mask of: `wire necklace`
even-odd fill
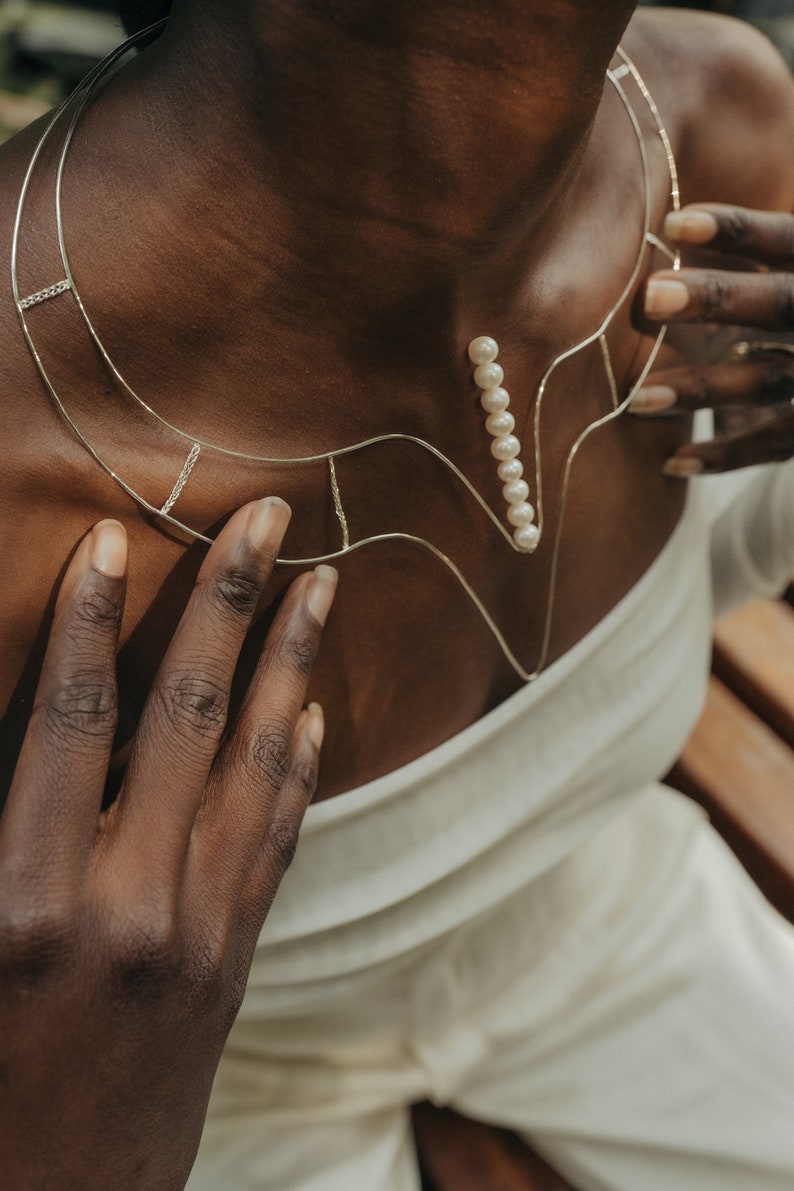
[[[330,451],[299,457],[275,457],[248,453],[215,444],[176,426],[145,401],[121,375],[94,327],[75,282],[66,246],[62,208],[62,180],[70,144],[80,117],[104,77],[139,42],[166,23],[160,21],[127,40],[97,65],[53,114],[36,145],[22,183],[14,223],[11,256],[12,291],[23,334],[43,383],[61,416],[98,466],[146,512],[193,539],[211,545],[212,539],[173,516],[172,509],[189,481],[202,450],[247,462],[270,464],[327,464],[331,494],[342,544],[330,552],[307,558],[278,558],[281,566],[310,566],[330,561],[377,542],[402,541],[421,546],[446,567],[478,611],[510,666],[524,683],[533,681],[544,668],[549,650],[563,524],[574,459],[589,436],[622,414],[650,371],[666,335],[667,325],[661,326],[640,375],[622,401],[618,393],[606,332],[634,288],[651,245],[665,253],[677,271],[681,254],[672,251],[651,232],[651,188],[648,155],[640,123],[621,81],[631,76],[649,110],[663,146],[669,172],[671,209],[680,210],[677,170],[670,142],[654,100],[631,59],[618,47],[619,65],[605,74],[626,111],[637,142],[642,169],[644,197],[643,234],[634,266],[621,294],[593,333],[560,353],[548,366],[535,393],[533,428],[535,507],[528,502],[529,486],[525,479],[507,390],[502,387],[503,373],[496,361],[498,346],[490,336],[476,336],[469,346],[488,431],[507,506],[508,528],[461,469],[434,445],[414,435],[398,432],[377,435]],[[431,541],[409,533],[389,532],[351,540],[334,460],[382,443],[407,442],[430,454],[453,475],[511,548],[522,555],[535,552],[545,531],[541,455],[541,413],[550,378],[562,363],[598,342],[612,401],[612,409],[580,431],[565,459],[558,520],[553,540],[545,620],[538,660],[533,670],[527,670],[513,652],[490,612],[456,563]],[[52,383],[31,334],[26,314],[31,308],[70,292],[97,353],[126,394],[149,416],[188,445],[187,457],[163,505],[154,505],[113,469],[74,421]],[[64,278],[21,297],[18,273],[18,250],[26,198],[39,157],[57,124],[74,105],[57,163],[55,193],[56,230]]]

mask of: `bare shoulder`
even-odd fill
[[[783,210],[794,210],[794,79],[779,54],[766,37],[745,23],[730,18],[686,10],[641,10],[632,22],[626,36],[627,49],[633,54],[655,97],[677,146],[684,202],[712,200]]]

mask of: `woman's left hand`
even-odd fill
[[[733,410],[734,428],[707,442],[682,445],[665,465],[666,473],[681,477],[732,470],[753,464],[786,460],[794,455],[794,304],[794,214],[761,212],[720,204],[697,204],[668,215],[664,228],[668,241],[714,256],[716,266],[656,271],[646,282],[641,298],[646,318],[657,323],[711,323],[760,328],[757,340],[735,345],[729,362],[700,367],[679,367],[651,373],[631,403],[631,412],[644,416],[705,408]]]

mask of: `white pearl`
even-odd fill
[[[503,489],[503,496],[506,502],[510,505],[516,505],[527,501],[529,494],[529,485],[522,479],[517,479],[506,484]]]
[[[498,345],[494,339],[488,336],[479,336],[472,340],[468,347],[468,354],[469,358],[473,363],[478,364],[488,363],[496,359],[499,350]]]
[[[513,458],[500,463],[497,469],[498,477],[506,484],[519,479],[523,474],[523,464],[519,458]]]
[[[535,511],[532,505],[525,501],[518,504],[511,504],[507,510],[507,520],[514,526],[519,527],[531,523],[534,519],[535,515]]]
[[[511,434],[508,434],[494,439],[491,444],[491,453],[494,458],[501,461],[513,459],[520,453],[521,445],[517,437]]]
[[[533,524],[525,524],[516,529],[513,535],[513,539],[521,551],[530,552],[536,548],[540,538],[540,532],[537,526]]]
[[[515,426],[515,419],[509,411],[505,410],[500,412],[490,414],[485,423],[486,430],[494,437],[498,437],[511,434]]]
[[[500,412],[508,407],[510,398],[508,391],[501,387],[496,387],[491,389],[487,389],[482,392],[480,400],[483,409],[490,413]]]
[[[481,389],[490,389],[501,386],[504,376],[503,368],[498,364],[494,362],[488,362],[479,365],[474,372],[474,381]]]

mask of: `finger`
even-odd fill
[[[785,461],[794,455],[794,410],[748,431],[717,438],[705,443],[689,444],[681,448],[664,465],[664,473],[679,478],[730,471],[757,464]]]
[[[298,793],[298,802],[306,792],[307,773],[293,771],[296,726],[305,698],[307,685],[325,621],[335,594],[338,573],[332,567],[320,566],[313,573],[302,576],[292,585],[269,632],[262,655],[235,724],[216,761],[197,833],[197,864],[200,871],[215,873],[220,902],[235,901],[248,879],[249,867],[263,840]]]
[[[198,944],[206,952],[217,952],[220,940],[226,964],[231,964],[231,972],[228,1021],[230,1026],[244,998],[256,946],[266,917],[281,880],[295,851],[301,823],[315,785],[324,731],[323,712],[317,703],[300,714],[294,735],[291,772],[304,777],[290,790],[291,782],[284,786],[284,807],[268,832],[264,833],[243,893],[229,906],[225,919],[219,923],[193,920],[199,933]]]
[[[685,412],[701,408],[748,405],[765,405],[791,400],[794,396],[794,357],[772,352],[753,357],[749,362],[688,368],[682,367],[651,374],[632,399],[628,408],[631,413],[646,415],[675,412]]]
[[[324,733],[324,718],[321,706],[313,702],[299,717],[293,744],[289,776],[282,789],[278,804],[255,852],[247,882],[238,899],[240,940],[247,974],[253,952],[264,922],[282,879],[297,850],[300,828],[307,808],[316,789],[320,763],[320,754]]]
[[[32,714],[13,779],[2,827],[5,844],[11,843],[23,863],[34,866],[41,879],[47,873],[59,881],[78,872],[93,844],[117,719],[117,699],[115,665],[118,635],[124,604],[127,544],[124,528],[114,520],[100,523],[82,540],[67,571],[60,590]]]
[[[690,205],[677,212],[670,212],[665,219],[664,232],[667,239],[683,246],[702,247],[733,256],[738,259],[786,271],[794,271],[794,216],[788,213],[756,211],[731,205],[703,203]]]
[[[168,881],[185,854],[194,818],[203,796],[206,780],[225,728],[231,684],[242,644],[270,574],[290,516],[289,507],[282,501],[270,498],[240,509],[221,531],[202,565],[197,582],[147,698],[118,803],[115,831],[125,834],[132,853],[146,866],[146,856]],[[171,862],[161,869],[156,864],[165,857]]]
[[[641,299],[645,315],[656,322],[713,322],[759,327],[774,331],[794,331],[794,274],[733,272],[725,270],[688,268],[679,270],[663,270],[652,275],[646,282]]]

